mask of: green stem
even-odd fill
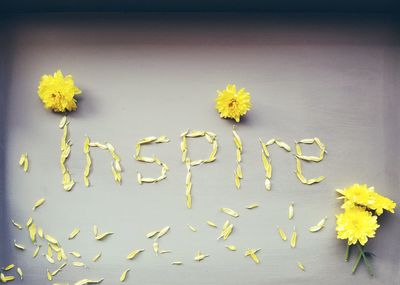
[[[349,259],[350,246],[348,243],[347,245],[345,259],[346,263]]]
[[[354,265],[352,270],[352,274],[354,274],[357,269],[362,257],[362,255],[360,252],[359,254]]]
[[[361,254],[367,268],[368,272],[370,276],[374,276],[373,275],[372,269],[366,256],[361,245],[357,243],[358,249],[359,247],[360,254]]]

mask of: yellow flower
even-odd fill
[[[347,239],[349,245],[355,244],[359,241],[361,245],[365,245],[369,238],[375,237],[376,229],[380,227],[377,222],[377,216],[371,215],[373,214],[362,207],[356,206],[351,208],[347,208],[344,213],[342,213],[336,216],[337,220],[337,227],[336,225],[337,237],[339,239]]]
[[[365,184],[359,185],[361,184],[355,184],[351,186],[343,189],[337,189],[336,191],[344,196],[340,197],[342,199],[344,198],[345,200],[342,206],[342,208],[350,208],[355,206],[356,205],[369,206],[373,201],[371,198],[371,193],[375,192],[373,187],[369,187]]]
[[[46,109],[51,109],[56,112],[62,112],[76,110],[77,106],[74,96],[81,93],[81,90],[74,85],[73,77],[70,74],[64,77],[61,71],[57,70],[53,75],[42,75],[38,88],[38,95],[42,101]]]
[[[237,123],[240,121],[240,117],[246,114],[246,112],[250,110],[251,106],[250,99],[250,93],[243,88],[238,91],[237,90],[235,85],[230,85],[228,84],[225,90],[221,91],[217,91],[218,95],[216,99],[216,108],[219,112],[221,118],[230,118],[235,119]]]
[[[396,206],[396,203],[390,199],[374,192],[373,194],[372,192],[372,199],[375,201],[368,207],[371,209],[375,210],[377,215],[379,216],[380,215],[383,213],[383,210],[386,210],[392,213],[394,213],[394,210]]]
[[[369,187],[365,184],[355,184],[345,189],[336,189],[337,192],[344,195],[338,199],[344,199],[344,202],[342,206],[345,209],[354,207],[358,205],[367,207],[368,209],[375,210],[377,215],[381,215],[384,209],[393,213],[397,204],[388,198],[383,196],[376,193],[374,187]]]

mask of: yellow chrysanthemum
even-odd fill
[[[373,201],[371,198],[371,193],[375,192],[373,187],[369,187],[365,184],[359,185],[361,184],[353,184],[352,186],[342,189],[337,189],[336,191],[344,196],[340,197],[340,198],[344,198],[345,200],[342,206],[342,208],[350,208],[355,206],[356,205],[360,205],[368,207]]]
[[[62,112],[76,110],[77,106],[74,96],[81,93],[81,90],[74,85],[74,81],[72,76],[68,75],[64,77],[61,71],[57,70],[53,75],[42,75],[38,88],[38,95],[42,101],[46,109],[51,109],[56,112]]]
[[[392,213],[394,213],[394,210],[396,206],[396,203],[390,199],[381,195],[380,195],[375,192],[371,195],[374,202],[369,206],[370,209],[375,210],[375,211],[378,216],[382,214],[384,209]]]
[[[235,85],[227,85],[225,90],[217,91],[218,95],[216,99],[216,108],[219,112],[221,118],[228,118],[235,119],[237,123],[240,121],[240,117],[244,115],[249,111],[251,107],[250,98],[250,93],[245,90],[245,88],[241,88],[238,92]]]
[[[364,206],[372,210],[375,210],[377,215],[381,215],[384,209],[393,213],[397,204],[388,198],[383,196],[376,193],[374,187],[369,187],[365,184],[355,184],[345,189],[337,189],[336,191],[341,194],[344,201],[342,208],[351,208],[357,206],[357,205]]]
[[[356,206],[351,208],[347,208],[344,213],[342,213],[336,216],[337,220],[337,227],[336,225],[337,237],[339,239],[344,239],[348,240],[348,245],[356,244],[358,241],[361,245],[365,245],[369,238],[375,237],[376,229],[379,228],[379,224],[377,222],[377,216],[371,215],[373,214],[362,207]]]

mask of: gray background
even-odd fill
[[[369,284],[399,284],[399,230],[398,215],[381,215],[377,237],[368,243],[367,249],[377,255],[372,262],[377,276],[370,279],[363,265],[354,277],[350,273],[355,257],[348,263],[344,262],[345,243],[336,239],[334,215],[340,212],[335,189],[358,181],[374,185],[379,192],[399,202],[399,68],[398,23],[389,18],[373,16],[312,16],[290,15],[286,16],[225,14],[179,14],[43,15],[14,17],[1,25],[1,118],[0,267],[13,261],[24,269],[26,281],[14,283],[45,284],[46,268],[55,269],[40,255],[35,261],[31,257],[33,250],[26,231],[19,232],[9,222],[11,218],[24,224],[30,215],[48,233],[58,238],[67,251],[80,251],[89,269],[68,267],[54,280],[73,283],[82,278],[106,278],[103,284],[116,284],[122,271],[131,267],[128,284],[340,284],[354,282]],[[59,164],[60,116],[43,109],[35,91],[41,74],[54,72],[58,68],[73,75],[77,85],[83,90],[78,111],[70,115],[72,154],[67,163],[74,178],[79,182],[69,194],[62,190]],[[294,175],[295,162],[292,156],[277,148],[271,151],[273,168],[273,190],[267,193],[263,187],[264,176],[258,140],[279,137],[292,145],[295,140],[317,136],[327,145],[329,154],[322,162],[303,167],[307,177],[326,175],[327,180],[315,186],[303,186]],[[229,82],[245,87],[252,93],[253,109],[239,125],[238,130],[244,142],[242,190],[235,190],[233,178],[235,159],[231,131],[233,122],[219,119],[213,102],[217,89],[222,89]],[[216,162],[193,168],[193,210],[185,209],[185,166],[180,162],[179,133],[187,128],[210,130],[217,133],[220,149]],[[171,169],[167,179],[155,185],[137,185],[136,170],[148,175],[158,175],[159,168],[139,163],[133,159],[135,141],[149,135],[168,135],[171,143],[143,148],[143,154],[157,154]],[[91,189],[85,188],[81,179],[85,162],[82,147],[85,134],[98,141],[111,141],[121,156],[124,169],[122,186],[115,185],[110,170],[110,156],[104,152],[92,149],[93,165]],[[241,213],[238,219],[230,218],[236,229],[227,242],[215,241],[219,231],[205,225],[207,219],[222,225],[228,217],[217,210],[225,205]],[[171,232],[160,240],[160,249],[172,249],[172,254],[155,257],[145,233],[167,225],[171,226]],[[278,224],[289,234],[295,225],[299,235],[297,249],[291,249],[289,243],[281,241],[275,229]],[[204,141],[190,140],[190,152],[193,159],[207,156],[211,147]],[[91,231],[92,224],[97,224],[101,231],[115,231],[115,235],[104,241],[94,241]],[[247,247],[260,248],[261,264],[256,265],[242,254]],[[28,152],[32,164],[28,175],[17,166],[21,152]],[[310,234],[307,228],[328,215],[327,227],[318,233]],[[132,249],[144,247],[147,251],[132,262],[124,258]],[[286,209],[292,200],[295,204],[295,218],[288,222]],[[46,204],[34,212],[30,211],[34,202],[41,197],[47,198]],[[192,261],[197,250],[211,255],[200,263]],[[27,246],[26,252],[19,252],[11,245],[14,238]],[[74,227],[81,227],[81,232],[75,240],[68,241],[67,236]],[[101,249],[103,256],[98,263],[91,263],[91,258]],[[254,201],[261,206],[250,212],[243,208]],[[224,244],[236,244],[238,252],[228,252]],[[296,265],[298,259],[306,265],[306,272],[300,271]],[[180,268],[169,264],[179,259],[185,263]],[[187,222],[197,227],[198,233],[188,231]],[[317,149],[309,148],[304,152],[313,153]]]

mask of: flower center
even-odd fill
[[[352,222],[353,227],[357,230],[359,230],[360,226],[360,222],[356,219],[353,219]]]
[[[232,99],[229,104],[229,108],[235,108],[237,104],[237,100],[236,99]]]

